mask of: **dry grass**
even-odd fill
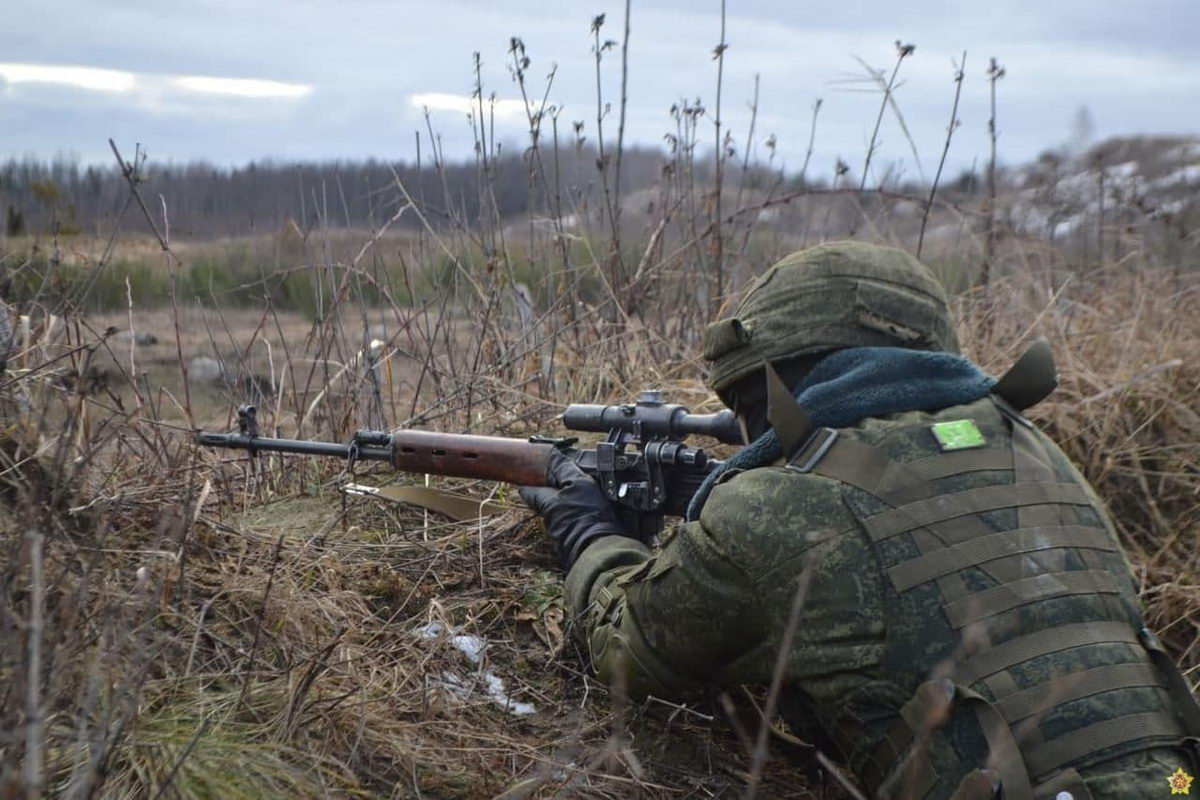
[[[5,503],[0,506],[6,546],[3,673],[10,688],[0,707],[10,738],[0,743],[11,771],[28,755],[25,696],[32,606],[30,548],[42,547],[45,627],[38,638],[44,667],[39,685],[45,786],[56,794],[154,797],[166,786],[176,796],[678,797],[692,792],[738,794],[748,776],[749,757],[714,707],[614,707],[584,673],[584,663],[567,635],[557,575],[537,527],[519,507],[485,527],[451,523],[377,501],[339,496],[337,465],[264,460],[257,468],[194,449],[183,433],[157,422],[146,405],[115,414],[104,398],[55,382],[56,368],[35,369],[7,387]],[[1060,284],[1052,271],[1029,269],[962,301],[962,335],[975,359],[999,372],[1034,334],[1050,337],[1061,365],[1062,387],[1036,414],[1106,496],[1118,521],[1154,625],[1193,673],[1200,664],[1197,554],[1200,428],[1196,401],[1200,319],[1179,312],[1196,301],[1197,283],[1181,283],[1175,273],[1114,268]],[[806,797],[821,773],[775,759],[762,779],[761,796]],[[581,387],[616,353],[611,340],[563,355]],[[647,369],[690,401],[705,396],[692,363]],[[512,430],[546,418],[543,401],[527,398],[486,428]],[[515,716],[487,697],[487,672],[500,676],[513,700],[535,705],[537,714]],[[428,624],[486,641],[483,659],[473,663],[444,635],[422,636]],[[15,363],[54,362],[55,352],[30,352]],[[614,381],[598,394],[616,399],[632,388]],[[649,353],[652,343],[624,343],[626,353]],[[62,429],[41,426],[49,419],[68,420]],[[463,398],[450,419],[463,420]]]

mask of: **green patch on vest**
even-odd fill
[[[973,448],[982,447],[986,444],[985,438],[980,430],[973,420],[967,419],[958,420],[936,423],[930,427],[942,451],[954,451]]]

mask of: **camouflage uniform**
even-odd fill
[[[624,536],[605,536],[584,549],[567,576],[567,596],[600,678],[633,694],[675,697],[710,686],[769,683],[781,663],[785,689],[780,708],[792,728],[830,743],[870,792],[886,797],[987,798],[998,775],[1005,797],[1144,798],[1167,796],[1172,772],[1196,770],[1192,751],[1180,744],[1196,717],[1186,686],[1140,618],[1136,592],[1111,524],[1093,491],[1058,448],[999,397],[988,397],[967,405],[864,419],[850,428],[817,430],[797,451],[769,466],[724,474],[696,520],[680,525],[657,551]],[[965,425],[979,437],[959,449],[930,434],[937,424]],[[930,334],[937,320],[903,330],[910,346],[923,335],[927,346],[952,350],[953,341]],[[753,337],[720,323],[719,336],[738,345]],[[797,594],[804,593],[798,623],[784,653]],[[750,370],[725,369],[719,391]],[[872,312],[864,317],[886,330],[889,315]],[[850,245],[851,257],[874,255]]]

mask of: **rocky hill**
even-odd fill
[[[1059,240],[1102,226],[1135,225],[1157,221],[1171,223],[1196,212],[1200,175],[1200,137],[1139,136],[1108,139],[1074,156],[1058,151],[1048,151],[1034,163],[1010,170],[1006,176],[1009,220],[1015,230]]]

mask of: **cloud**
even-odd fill
[[[336,5],[302,0],[283,14],[268,0],[209,0],[157,3],[151,16],[137,0],[109,0],[99,16],[85,0],[9,3],[0,30],[0,61],[23,62],[20,66],[89,65],[125,76],[122,89],[100,90],[84,75],[57,84],[0,74],[0,152],[51,154],[59,150],[106,155],[105,138],[115,132],[179,159],[207,157],[238,164],[263,155],[300,158],[415,157],[414,130],[426,135],[422,111],[429,108],[447,157],[469,157],[474,143],[465,117],[480,112],[471,53],[480,53],[484,116],[495,116],[498,139],[520,143],[528,125],[511,72],[510,35],[520,36],[533,63],[525,73],[533,104],[553,103],[566,132],[579,120],[589,141],[596,141],[597,77],[602,84],[606,136],[616,132],[622,92],[620,51],[604,53],[599,77],[588,26],[595,13],[608,13],[603,38],[621,39],[624,4],[618,0],[549,4],[541,0],[354,0]],[[994,54],[1009,71],[999,89],[1000,158],[1010,162],[1025,161],[1068,135],[1072,114],[1085,103],[1094,114],[1098,137],[1142,131],[1195,132],[1200,126],[1194,88],[1200,81],[1200,56],[1188,39],[1200,21],[1200,2],[1145,0],[1131,16],[1123,6],[1086,0],[1015,0],[998,4],[872,0],[811,6],[788,0],[740,0],[729,5],[721,119],[742,154],[749,138],[750,102],[760,88],[754,139],[776,136],[778,162],[797,168],[807,153],[813,102],[823,98],[810,172],[827,175],[839,156],[861,166],[878,110],[878,96],[848,92],[837,78],[862,73],[853,56],[890,70],[896,37],[919,45],[901,69],[898,101],[923,160],[940,155],[954,87],[952,61],[970,52],[948,170],[966,169],[987,159],[989,102],[985,66]],[[625,142],[657,147],[676,124],[666,110],[684,96],[711,109],[699,126],[701,153],[712,149],[716,67],[710,56],[721,32],[720,4],[680,0],[638,0],[633,9]],[[903,132],[890,114],[885,117],[873,163],[913,162]],[[398,61],[397,30],[418,32],[405,38]],[[225,81],[267,81],[262,88]]]
[[[167,75],[151,73],[141,73],[87,66],[0,62],[0,78],[10,84],[46,84],[107,93],[136,94],[143,99],[160,100],[173,94],[190,93],[252,99],[299,99],[312,92],[310,85],[255,78],[232,78],[197,75]]]
[[[137,78],[134,73],[124,71],[92,67],[22,63],[0,63],[0,77],[11,84],[31,83],[54,84],[95,91],[112,92],[129,92],[136,86]]]
[[[409,96],[410,106],[417,109],[428,109],[432,111],[454,111],[466,114],[479,113],[479,100],[474,96],[445,93],[418,93]],[[493,114],[498,121],[517,121],[526,119],[526,109],[523,102],[515,99],[499,99],[494,97],[483,101],[485,113]]]
[[[304,97],[313,90],[309,85],[257,79],[208,77],[204,76],[181,76],[173,79],[173,85],[186,90],[195,92],[247,98],[285,98],[292,99]]]

